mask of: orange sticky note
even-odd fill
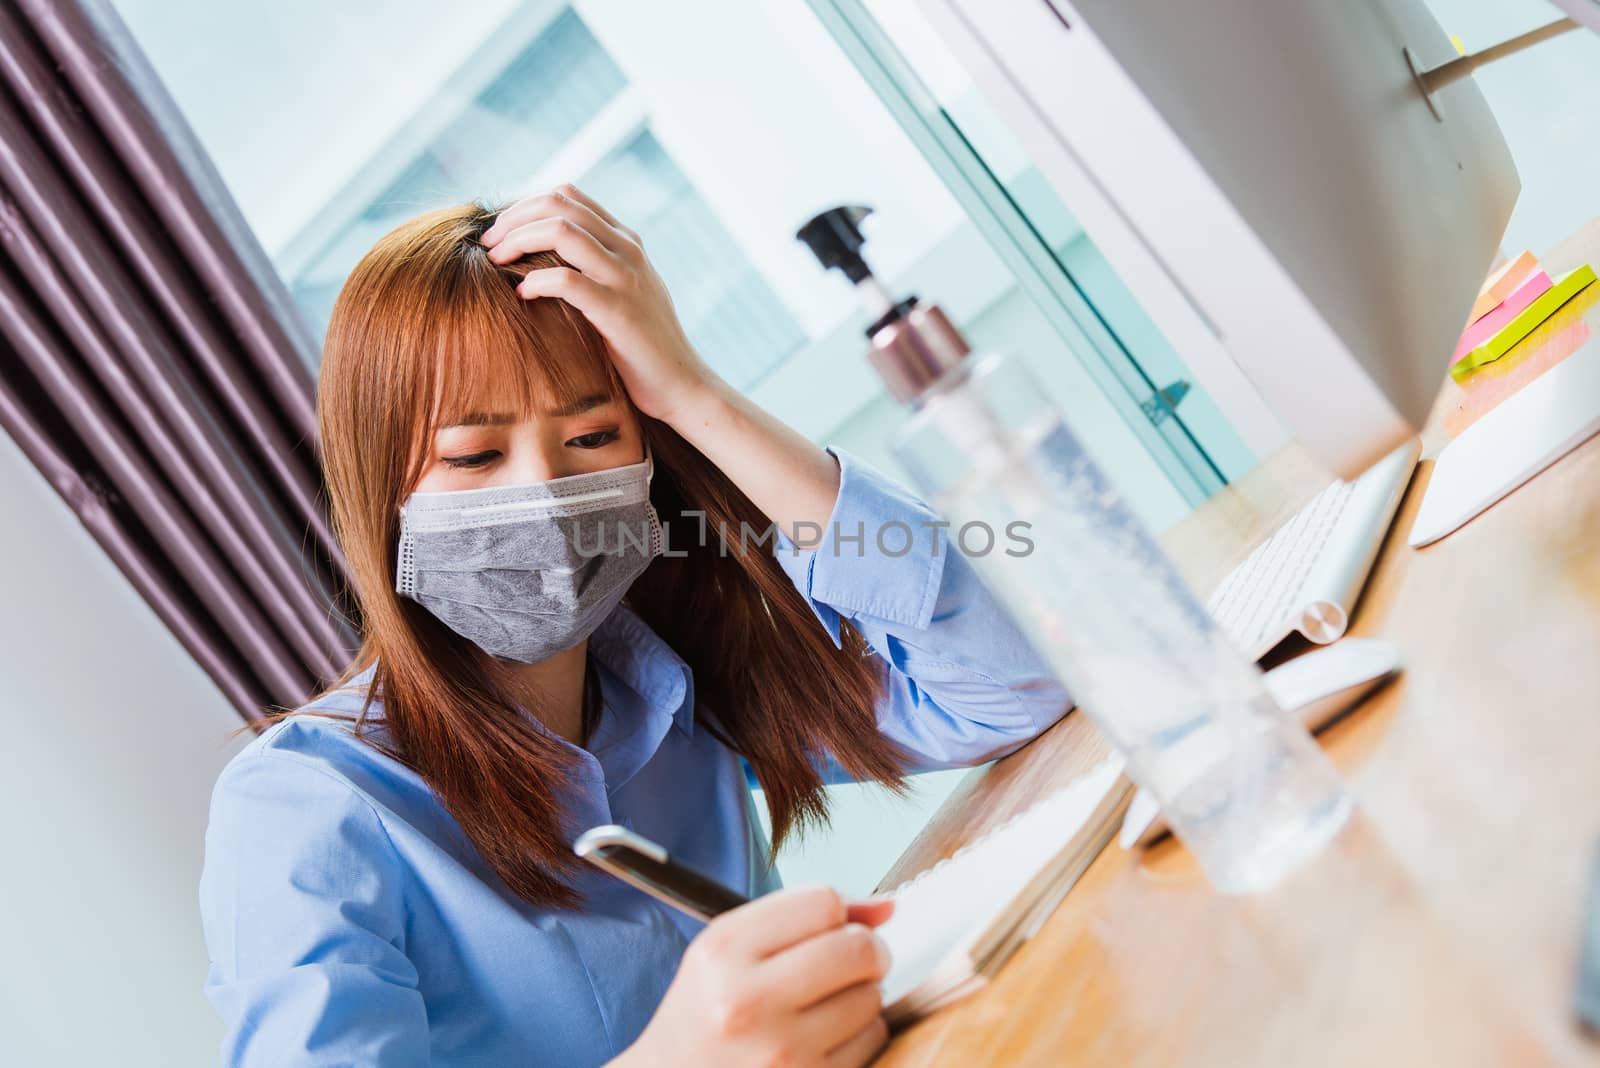
[[[1469,316],[1468,326],[1474,323],[1503,302],[1530,276],[1538,270],[1538,262],[1531,252],[1524,251],[1488,278]]]

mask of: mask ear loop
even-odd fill
[[[646,501],[651,527],[649,552],[652,559],[665,551],[665,533],[654,506],[649,500]],[[653,453],[648,436],[644,435],[645,467],[645,479],[648,488],[653,475]]]

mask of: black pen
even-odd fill
[[[603,825],[588,830],[574,843],[574,851],[589,862],[660,900],[704,922],[748,902],[748,898],[701,874],[674,861],[662,846],[619,825]]]

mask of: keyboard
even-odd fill
[[[1414,439],[1381,460],[1353,482],[1334,481],[1260,545],[1220,583],[1208,603],[1208,610],[1227,634],[1254,659],[1259,659],[1296,631],[1315,644],[1328,644],[1343,636],[1377,552],[1397,510],[1420,453],[1420,441]]]

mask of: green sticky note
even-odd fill
[[[1451,375],[1459,380],[1471,371],[1501,358],[1562,306],[1598,278],[1592,266],[1585,264],[1571,272],[1548,290],[1490,339],[1468,353],[1450,368]]]

